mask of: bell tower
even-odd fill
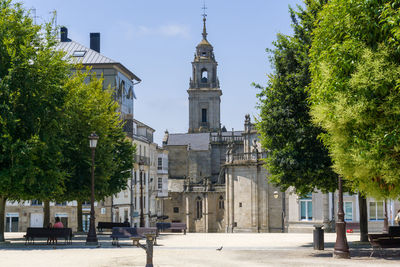
[[[219,82],[217,74],[217,63],[214,56],[213,47],[207,40],[206,21],[206,15],[204,12],[203,17],[203,29],[201,42],[197,45],[196,50],[192,64],[192,76],[190,79],[190,85],[188,90],[189,106],[189,133],[202,132],[215,132],[219,130],[220,126],[220,96],[223,94],[219,87]]]

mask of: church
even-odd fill
[[[192,66],[192,75],[187,92],[189,103],[189,125],[187,133],[170,133],[166,131],[163,140],[163,148],[167,150],[169,154],[168,174],[169,178],[168,187],[169,198],[164,201],[164,213],[170,222],[185,222],[189,232],[284,232],[284,209],[285,197],[278,190],[268,183],[268,172],[264,169],[262,158],[264,153],[258,141],[257,132],[248,115],[246,115],[244,123],[244,131],[227,131],[226,127],[221,128],[220,107],[222,91],[218,79],[218,64],[214,54],[213,47],[207,39],[206,20],[206,15],[203,15],[203,24],[202,39],[197,46]]]

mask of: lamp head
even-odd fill
[[[99,139],[99,136],[97,135],[93,132],[89,137],[89,140],[90,148],[96,148],[98,139]]]

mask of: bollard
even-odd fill
[[[155,235],[153,234],[145,234],[146,238],[146,245],[140,244],[139,240],[143,237],[139,235],[136,235],[130,238],[133,240],[133,245],[141,248],[145,250],[146,252],[146,263],[145,267],[153,267],[153,247],[155,239]]]
[[[313,242],[314,250],[324,250],[324,229],[322,229],[323,225],[314,225],[315,229],[313,231]]]
[[[147,235],[146,238],[146,257],[147,255],[146,266],[144,267],[153,267],[153,247],[154,237],[151,235]]]

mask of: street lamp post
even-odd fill
[[[99,137],[94,133],[92,133],[89,137],[90,149],[91,147],[92,155],[91,178],[91,202],[90,221],[90,225],[89,230],[86,241],[86,245],[98,245],[98,240],[96,235],[95,222],[95,218],[94,203],[95,199],[94,192],[94,168],[95,162],[94,164],[95,150]]]
[[[144,227],[145,225],[144,218],[143,195],[143,165],[141,164],[139,164],[140,176],[140,227]]]
[[[346,259],[350,258],[349,249],[346,236],[345,227],[343,204],[343,195],[342,180],[340,175],[338,179],[339,183],[338,182],[339,190],[339,199],[338,216],[338,220],[336,223],[336,242],[334,248],[334,257],[337,258],[342,258]]]

